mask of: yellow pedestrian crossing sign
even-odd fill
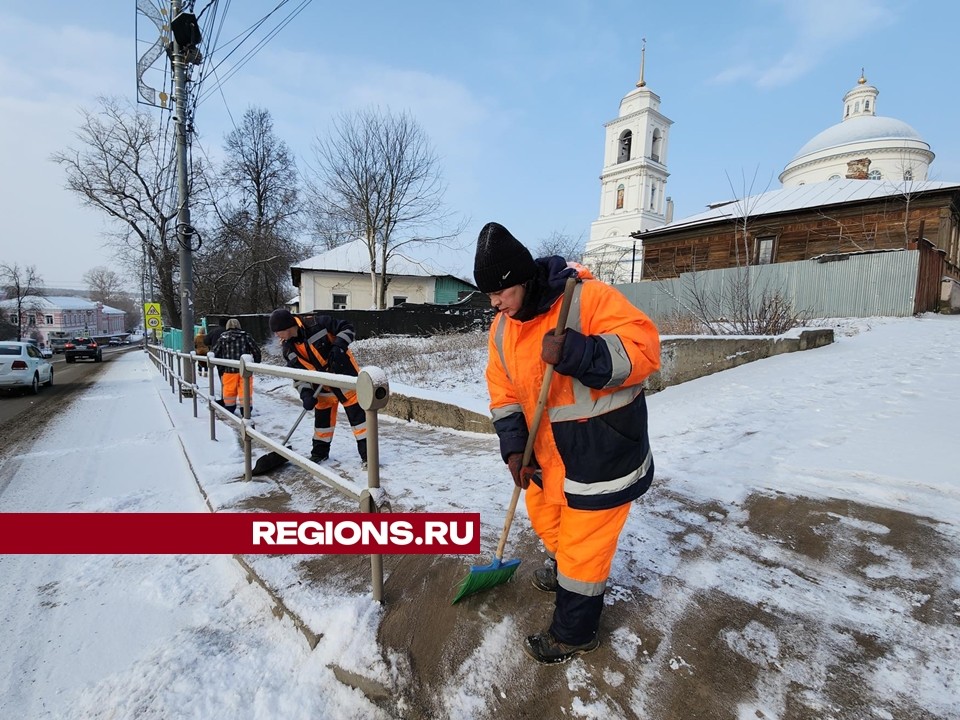
[[[144,310],[145,326],[148,331],[154,331],[158,335],[162,328],[162,319],[160,303],[144,303]]]

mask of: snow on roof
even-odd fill
[[[369,252],[365,239],[359,238],[333,249],[317,255],[293,265],[292,269],[369,274],[370,267]],[[411,244],[399,250],[388,259],[387,268],[391,275],[422,277],[436,277],[451,276],[473,285],[473,283],[460,277],[456,272],[439,267],[435,262],[436,248],[428,244],[415,245]],[[379,271],[380,264],[378,256],[376,265]]]
[[[707,211],[680,219],[664,226],[633,234],[634,237],[643,238],[678,229],[738,218],[765,215],[864,200],[949,189],[960,189],[960,183],[925,181],[912,181],[894,182],[883,180],[851,180],[843,179],[788,187],[720,204]]]
[[[850,118],[830,127],[816,135],[798,151],[791,162],[810,154],[824,150],[854,143],[881,140],[913,140],[926,144],[918,132],[905,122],[892,118],[880,116],[863,116]]]
[[[41,296],[29,295],[24,297],[23,304],[40,309],[86,310],[93,310],[97,308],[97,304],[87,299],[73,296]],[[8,299],[0,302],[0,306],[9,307],[15,304],[15,299]]]
[[[103,314],[126,314],[125,311],[109,306],[103,304],[102,311]]]

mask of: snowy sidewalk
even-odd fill
[[[269,600],[229,556],[0,556],[0,718],[109,717],[301,717],[294,708],[318,705],[316,684],[306,683],[301,695],[289,682],[306,666],[311,674],[324,672],[294,629],[272,616]],[[178,430],[167,411],[162,393],[169,392],[143,353],[130,352],[109,362],[95,384],[55,419],[31,449],[3,465],[9,483],[0,497],[0,511],[209,512],[181,448]],[[332,709],[339,706],[336,687],[326,701]],[[344,718],[359,704],[350,698]],[[352,694],[341,685],[344,700]]]
[[[384,605],[371,602],[368,559],[361,556],[248,557],[259,575],[318,635],[313,652],[290,622],[274,619],[267,596],[226,557],[0,557],[0,600],[10,611],[0,622],[0,688],[0,717],[406,718],[599,717],[663,720],[691,717],[955,718],[960,675],[952,659],[960,656],[960,489],[953,450],[960,395],[960,317],[925,316],[848,322],[833,346],[763,360],[664,390],[648,398],[657,475],[651,491],[631,510],[611,573],[599,650],[559,668],[534,665],[518,648],[523,635],[549,622],[553,600],[528,584],[540,557],[521,503],[506,554],[524,559],[513,582],[450,607],[453,586],[476,557],[387,556]],[[253,482],[241,481],[243,462],[236,435],[221,422],[213,443],[204,411],[194,419],[190,400],[180,403],[142,353],[116,361],[35,447],[3,467],[17,473],[0,499],[0,509],[205,510],[191,468],[215,509],[353,511],[354,507],[291,465]],[[382,483],[396,510],[481,511],[483,562],[492,556],[512,486],[492,436],[439,429],[382,417]],[[281,438],[300,410],[289,384],[256,385],[257,428]],[[338,471],[362,481],[350,428],[341,422],[332,447]],[[295,448],[308,450],[311,430],[307,421],[292,440]],[[94,474],[64,475],[73,462]]]

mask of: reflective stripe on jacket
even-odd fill
[[[660,367],[659,335],[653,322],[615,289],[594,279],[583,267],[566,326],[586,335],[588,350],[574,377],[555,372],[547,399],[547,410],[534,444],[535,457],[543,470],[542,485],[547,501],[581,509],[605,509],[632,501],[644,493],[653,479],[653,461],[648,439],[646,406],[641,382]],[[556,327],[561,302],[559,297],[547,311],[523,323],[499,313],[491,326],[488,345],[490,355],[486,373],[494,423],[500,438],[503,457],[523,450],[527,428],[533,417],[546,365],[540,358],[542,337]]]
[[[339,337],[348,343],[352,342],[355,336],[353,327],[350,323],[324,315],[315,318],[315,323],[306,327],[301,319],[295,315],[294,319],[299,329],[297,335],[283,342],[282,351],[289,367],[297,367],[324,372],[330,372],[328,365],[328,355],[333,342]],[[360,369],[351,351],[347,349],[346,353],[354,369],[353,375],[357,375]],[[294,386],[298,391],[313,385],[303,381],[295,381]]]

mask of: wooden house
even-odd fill
[[[661,280],[680,277],[684,273],[811,260],[823,260],[845,255],[895,251],[911,251],[921,253],[917,280],[917,311],[936,309],[942,277],[960,281],[960,184],[926,181],[897,182],[845,179],[789,187],[712,206],[709,211],[633,235],[643,245],[642,279]]]

